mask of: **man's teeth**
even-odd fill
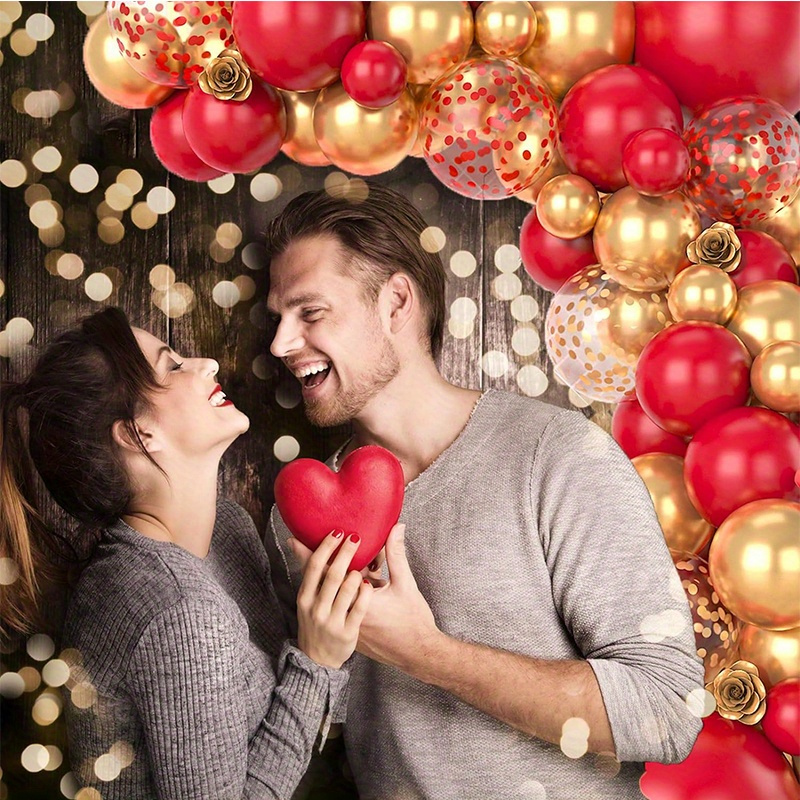
[[[220,406],[225,401],[226,397],[225,393],[223,391],[219,390],[212,395],[209,399],[209,402],[214,406]]]
[[[320,363],[309,365],[295,372],[296,377],[301,378],[323,371],[330,366],[329,362],[320,362]]]

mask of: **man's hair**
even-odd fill
[[[388,279],[398,271],[408,275],[417,287],[428,324],[427,332],[431,354],[436,358],[442,349],[445,313],[445,295],[446,273],[439,254],[429,252],[422,246],[421,235],[428,225],[421,215],[403,195],[380,185],[368,184],[368,197],[354,201],[342,196],[333,196],[325,190],[303,193],[289,203],[284,210],[270,222],[267,233],[267,252],[270,259],[280,256],[294,240],[325,234],[335,236],[350,257],[343,268],[363,284],[366,298],[375,300]]]

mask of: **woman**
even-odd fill
[[[73,769],[82,783],[96,787],[104,798],[289,798],[306,768],[319,730],[343,715],[347,674],[339,668],[353,652],[373,588],[348,567],[359,540],[336,531],[326,538],[308,564],[298,598],[298,641],[290,643],[271,584],[267,557],[251,519],[238,505],[216,501],[218,464],[227,447],[249,427],[249,419],[228,400],[215,378],[219,365],[210,358],[183,358],[149,333],[131,327],[121,310],[111,307],[86,319],[79,327],[59,336],[42,354],[27,382],[2,386],[2,555],[16,559],[21,576],[4,597],[5,621],[19,631],[29,625],[37,590],[36,569],[54,534],[38,514],[32,498],[33,465],[56,502],[74,518],[99,530],[96,546],[73,591],[67,612],[63,643],[75,653],[67,715]],[[19,408],[28,410],[28,449],[19,424]]]

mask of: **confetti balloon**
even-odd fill
[[[529,187],[547,168],[555,157],[558,117],[554,101],[543,81],[533,72],[511,60],[488,57],[476,57],[467,60],[444,75],[431,86],[422,109],[420,128],[426,161],[434,174],[444,185],[460,194],[476,199],[503,199]]]
[[[720,102],[701,110],[688,124],[684,132],[684,138],[690,154],[690,168],[685,190],[703,212],[713,219],[748,226],[771,217],[790,203],[800,191],[800,125],[783,107],[773,101],[757,97],[737,97]]]
[[[765,630],[752,625],[742,624],[739,639],[739,657],[757,665],[761,679],[768,689],[778,683],[788,678],[797,676],[800,671],[800,627],[784,631]]]

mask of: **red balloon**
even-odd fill
[[[251,69],[265,81],[281,89],[300,91],[318,90],[336,81],[343,61],[349,50],[363,39],[365,31],[365,15],[363,2],[241,2],[233,6],[233,29],[237,46]]]
[[[622,65],[611,65],[585,75],[569,90],[562,103],[560,114],[560,132],[561,154],[570,171],[581,175],[605,192],[614,192],[627,184],[622,166],[623,148],[631,134],[651,128],[663,128],[680,135],[683,127],[682,113],[678,101],[665,82],[651,72],[638,66]]]
[[[795,677],[786,679],[778,683],[769,690],[766,699],[766,713],[761,722],[764,733],[769,740],[777,749],[794,756],[800,756],[800,678]]]
[[[552,292],[556,292],[570,278],[585,267],[596,264],[598,260],[594,253],[591,233],[575,239],[566,240],[552,235],[541,226],[534,207],[526,216],[521,226],[519,248],[522,261],[526,271],[537,284]]]
[[[780,413],[759,407],[741,407],[721,414],[700,428],[688,446],[684,464],[684,477],[688,493],[693,504],[706,520],[717,528],[736,509],[755,500],[772,498],[795,500],[799,495],[793,476],[800,465],[800,443],[797,426]]]
[[[662,429],[648,417],[636,398],[618,403],[612,418],[612,436],[630,459],[643,454],[656,452],[672,454],[683,457],[686,453],[687,443],[684,439]]]
[[[794,284],[798,284],[798,274],[792,257],[784,246],[776,239],[764,232],[749,230],[737,230],[736,234],[741,244],[741,261],[737,268],[729,274],[739,290],[752,283],[767,280],[783,280]]]
[[[220,100],[196,87],[192,88],[186,101],[183,116],[184,130],[189,144],[202,160],[225,172],[245,173],[259,168],[274,158],[279,152],[286,134],[286,113],[281,98],[271,86],[263,85],[255,81],[250,96],[244,101]]]
[[[708,322],[690,320],[677,323],[661,331],[648,342],[641,353],[636,370],[636,395],[646,414],[663,429],[679,436],[691,435],[718,414],[746,403],[749,395],[751,358],[744,344],[732,333],[722,326]]]
[[[370,40],[358,44],[349,51],[342,64],[341,78],[345,91],[356,103],[369,108],[382,108],[396,101],[405,89],[407,76],[407,64],[401,53],[387,42]]]
[[[689,153],[681,137],[669,130],[654,128],[638,132],[631,136],[623,149],[622,164],[624,174],[629,184],[641,194],[651,196],[660,196],[678,190],[686,180],[690,163]]]
[[[648,800],[798,800],[800,793],[790,766],[779,750],[775,748],[759,730],[736,721],[726,720],[714,713],[703,720],[703,727],[688,758],[677,764],[646,763],[644,775],[640,778],[640,789]]]
[[[800,107],[800,75],[797,44],[800,39],[800,7],[795,3],[771,2],[695,2],[689,3],[648,2],[635,4],[636,20],[635,51],[637,62],[660,76],[674,91],[682,103],[695,110],[702,106],[733,95],[761,95],[777,101],[794,114]]]
[[[182,116],[184,105],[188,92],[178,91],[160,104],[153,112],[150,123],[150,139],[155,153],[162,165],[170,172],[188,180],[197,181],[208,181],[224,174],[200,159],[191,147],[185,136]]]

